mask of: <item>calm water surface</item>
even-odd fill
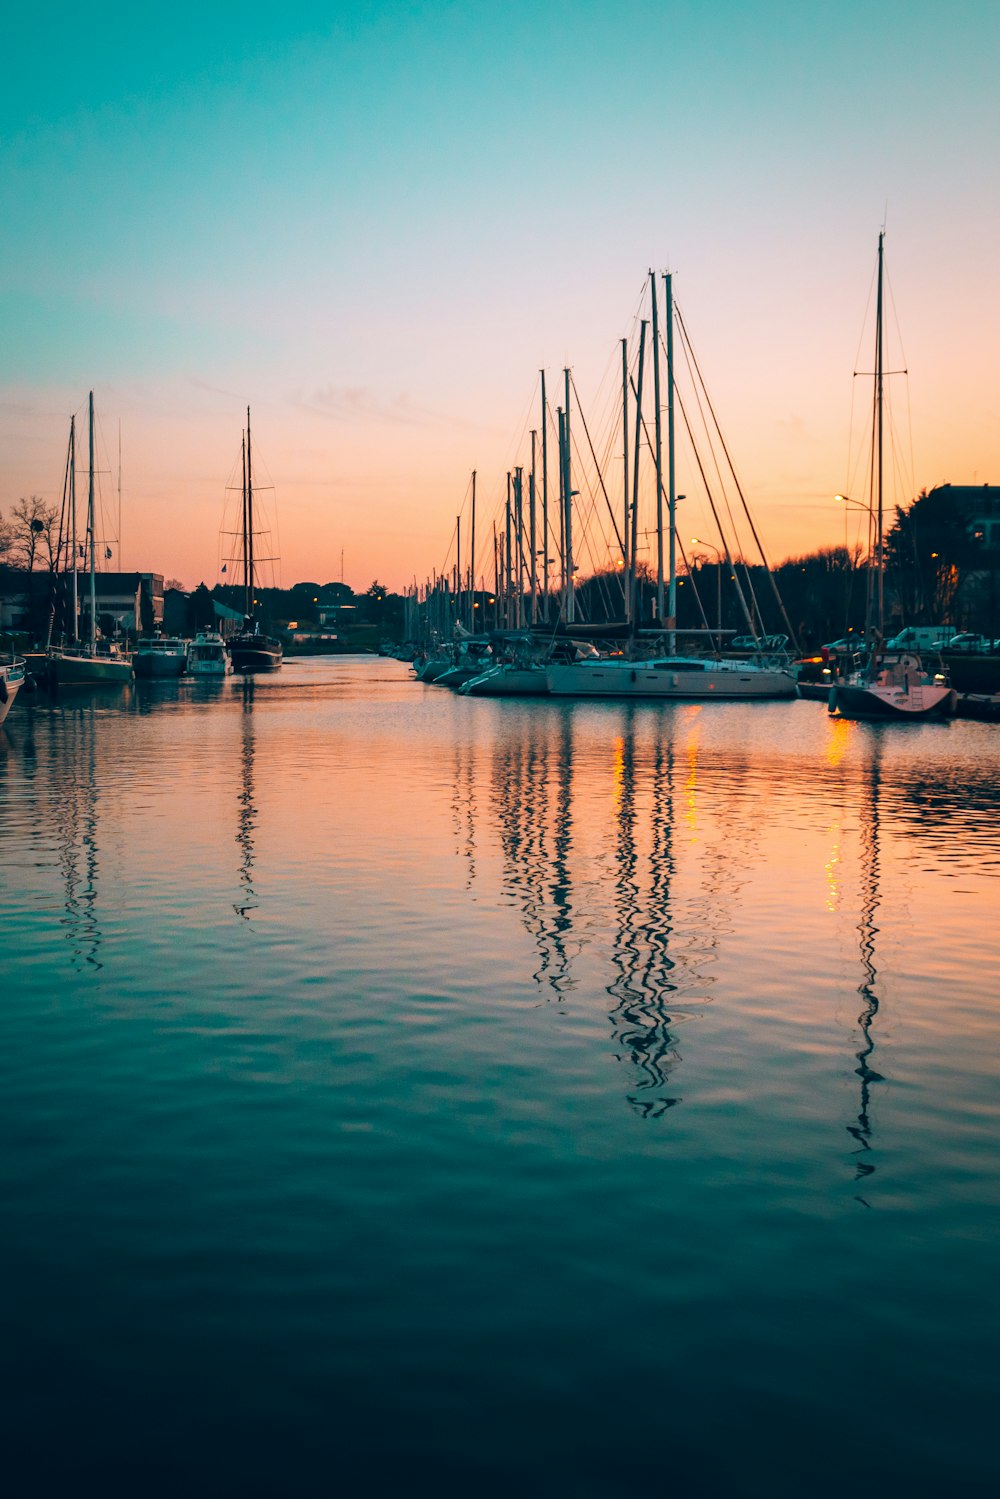
[[[21,698],[0,733],[0,875],[4,931],[0,1009],[4,1470],[18,1494],[756,1494],[993,1492],[996,1468],[1000,802],[1000,730],[988,724],[870,727],[830,721],[821,704],[662,706],[469,700],[414,683],[399,663],[370,659],[290,662],[274,677]]]

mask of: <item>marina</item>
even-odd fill
[[[486,1493],[509,1491],[528,1463],[547,1485],[590,1496],[618,1490],[621,1455],[605,1434],[626,1393],[628,1425],[652,1430],[669,1410],[669,1437],[628,1454],[629,1484],[657,1485],[665,1451],[686,1492],[798,1494],[803,1466],[822,1450],[825,1492],[849,1483],[857,1465],[856,1405],[879,1391],[864,1454],[868,1481],[892,1492],[982,1492],[991,1466],[996,1308],[990,1226],[997,1212],[995,922],[1000,744],[992,724],[854,725],[807,701],[676,703],[477,698],[414,682],[405,663],[367,657],[292,661],[264,676],[144,682],[21,699],[0,732],[0,848],[5,916],[0,1105],[5,1280],[19,1288],[8,1329],[5,1400],[41,1484],[140,1472],[145,1493],[177,1493],[196,1459],[202,1491],[309,1493],[339,1446],[377,1454],[379,1486],[407,1486],[415,1465],[455,1492],[473,1476]],[[782,1410],[782,1469],[773,1465],[774,1410]],[[183,1445],[160,1441],[163,1423],[189,1433]]]
[[[21,1499],[846,1499],[991,1499],[997,1488],[1000,1170],[1000,424],[996,421],[1000,210],[993,173],[1000,6],[683,3],[236,7],[20,9],[6,29],[0,165],[5,201],[0,485],[0,1156],[4,1488]]]

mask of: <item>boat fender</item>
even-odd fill
[[[837,686],[832,684],[829,690],[828,701],[828,713],[832,715],[836,712],[837,706]]]
[[[0,678],[0,703],[5,703],[8,699],[8,688],[6,678],[5,676]]]

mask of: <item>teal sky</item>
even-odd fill
[[[69,417],[93,386],[105,423],[122,422],[126,477],[126,564],[214,581],[223,492],[248,401],[279,500],[284,579],[338,577],[344,548],[348,581],[363,588],[376,572],[394,587],[439,565],[472,468],[498,494],[538,369],[572,365],[585,404],[630,322],[647,267],[669,268],[764,534],[777,554],[844,539],[825,497],[845,485],[852,381],[879,228],[886,219],[893,290],[909,368],[916,483],[1000,481],[995,358],[1000,310],[997,287],[1000,4],[962,3],[555,4],[213,5],[142,14],[127,6],[18,17],[7,25],[1,111],[0,510],[28,491],[56,496]]]

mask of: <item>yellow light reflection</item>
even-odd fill
[[[826,760],[833,769],[839,767],[847,751],[853,726],[850,720],[839,718],[829,718],[827,722],[829,731],[826,748]]]
[[[699,744],[698,733],[692,733],[688,741],[687,748],[688,772],[685,784],[685,820],[692,835],[696,835],[697,819],[697,803],[696,799]]]
[[[623,736],[618,736],[614,742],[613,770],[614,805],[616,812],[620,813],[624,794],[624,780],[625,776],[624,761],[625,741]]]

